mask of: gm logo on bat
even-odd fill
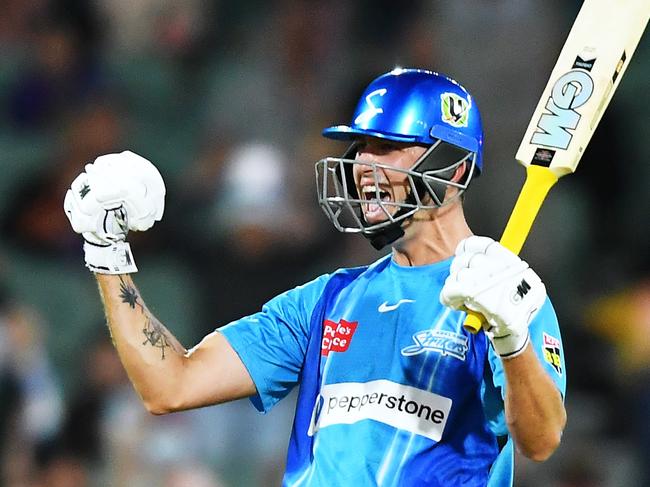
[[[546,104],[547,113],[542,114],[537,125],[538,129],[531,138],[531,143],[566,150],[572,140],[572,135],[569,130],[575,130],[582,116],[575,110],[582,106],[591,98],[594,88],[594,82],[588,72],[578,69],[573,69],[560,77],[553,86],[550,96]]]

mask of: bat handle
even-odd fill
[[[476,334],[482,327],[485,320],[484,316],[479,313],[469,310],[468,311],[463,325],[466,330],[474,334]]]
[[[516,254],[520,252],[546,196],[551,188],[558,181],[559,176],[548,167],[533,165],[527,166],[526,179],[500,241],[502,245]],[[482,328],[485,318],[479,313],[469,310],[463,326],[468,331],[475,334]]]

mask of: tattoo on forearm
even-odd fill
[[[145,325],[142,331],[146,338],[142,345],[149,344],[154,347],[160,348],[161,352],[161,359],[165,360],[165,349],[171,346],[170,341],[164,328],[160,323],[148,315],[147,314]]]
[[[122,276],[120,276],[120,296],[123,303],[127,303],[134,310],[137,303],[139,306],[138,299],[137,293],[134,287],[124,282]]]
[[[167,348],[173,347],[172,339],[169,337],[168,332],[161,323],[154,318],[139,299],[138,293],[134,286],[129,283],[125,282],[122,276],[120,276],[120,297],[123,303],[128,304],[131,309],[136,309],[136,305],[145,317],[145,324],[142,330],[145,337],[144,345],[148,344],[161,350],[161,359],[164,360]]]

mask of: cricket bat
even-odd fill
[[[532,117],[516,155],[516,160],[526,168],[526,179],[500,241],[508,249],[519,254],[546,195],[559,178],[575,171],[579,161],[618,85],[642,36],[650,16],[650,0],[585,0],[574,23]],[[470,311],[464,323],[464,328],[475,334],[481,328],[485,317]]]

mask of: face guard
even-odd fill
[[[438,140],[408,169],[396,168],[390,165],[355,160],[358,144],[353,144],[341,158],[329,157],[316,162],[317,191],[320,205],[328,218],[339,231],[347,233],[361,233],[369,239],[375,248],[380,249],[404,235],[401,224],[418,211],[435,209],[454,201],[464,192],[475,173],[477,154]],[[466,171],[460,181],[450,181],[457,169],[466,164]],[[398,186],[404,187],[405,196],[400,202],[393,199]],[[355,165],[359,174],[363,174],[364,186],[360,189],[354,175]],[[451,198],[445,199],[448,187],[458,188],[458,192]],[[369,222],[365,216],[370,212],[374,213],[376,222]]]
[[[452,186],[463,192],[473,177],[478,176],[482,170],[482,154],[483,134],[480,113],[470,94],[454,80],[438,73],[420,69],[404,69],[398,68],[379,77],[370,83],[361,96],[350,124],[330,127],[323,131],[323,136],[337,140],[357,141],[369,137],[428,147],[427,151],[407,170],[365,161],[355,161],[357,145],[353,145],[341,158],[326,158],[317,163],[317,184],[320,205],[337,229],[344,232],[358,232],[369,238],[373,246],[379,249],[403,236],[402,224],[419,210],[438,208],[451,200],[444,201],[447,189]],[[358,189],[353,174],[355,165],[360,165],[361,172],[370,175],[374,183]],[[400,202],[387,197],[396,192],[382,191],[387,185],[394,189],[396,183],[404,183],[406,195]],[[461,181],[451,181],[454,172],[462,164],[466,164],[466,171]]]

